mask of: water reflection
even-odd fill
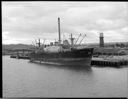
[[[10,59],[10,57],[3,57],[3,96],[6,97],[106,97],[104,96],[113,97],[122,97],[127,96],[127,68],[115,69],[117,68],[109,67],[102,67],[104,68],[98,67],[89,67],[75,66],[77,67],[71,66],[66,66],[54,65],[31,63],[29,61],[25,60]]]
[[[72,71],[77,72],[90,73],[92,72],[92,70],[91,66],[77,66],[69,65],[71,66],[66,65],[62,65],[58,64],[58,65],[53,64],[55,65],[51,64],[39,63],[31,63],[33,64],[37,64],[34,66],[44,66],[48,68],[52,68],[63,69]]]

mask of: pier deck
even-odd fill
[[[111,56],[105,57],[107,56],[97,57],[93,57],[91,63],[91,65],[106,66],[110,66],[115,67],[119,66],[128,65],[128,55],[123,55],[125,56]]]
[[[29,56],[17,55],[11,55],[10,58],[14,58],[21,59],[30,59],[30,57]]]

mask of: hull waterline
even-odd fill
[[[77,66],[90,66],[91,62],[92,55],[93,51],[93,49],[89,48],[85,48],[87,49],[75,50],[67,52],[53,53],[33,53],[31,56],[30,61],[33,62],[38,63],[49,64],[62,65]]]

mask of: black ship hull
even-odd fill
[[[93,52],[93,48],[85,48],[83,49],[73,49],[70,51],[63,51],[56,53],[50,53],[46,52],[48,53],[44,52],[32,53],[30,55],[30,61],[32,62],[48,64],[64,65],[80,66],[90,66],[91,62],[91,60]]]

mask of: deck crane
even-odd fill
[[[76,44],[79,39],[79,37],[82,35],[80,34],[77,39],[75,43]]]
[[[84,38],[80,41],[79,46],[85,37],[86,35],[86,34],[82,37]]]

